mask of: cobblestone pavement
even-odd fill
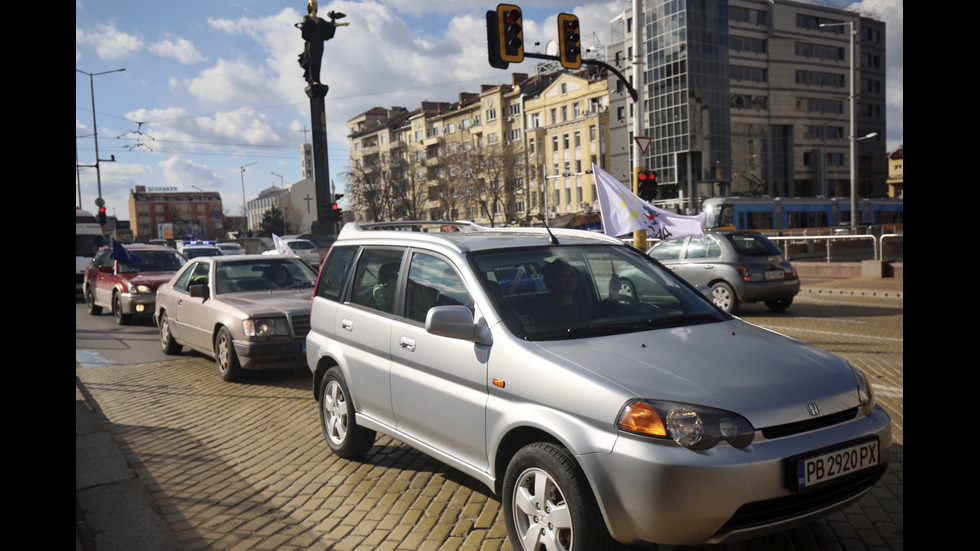
[[[187,356],[175,361],[76,370],[76,395],[108,421],[109,433],[176,537],[173,549],[256,550],[509,550],[499,502],[478,482],[388,437],[381,436],[365,462],[352,462],[333,456],[323,442],[308,375],[285,372],[258,372],[239,385],[221,382],[210,358]],[[879,400],[895,421],[893,450],[886,476],[859,503],[822,521],[770,537],[703,549],[740,551],[883,550],[903,550],[903,431],[902,300],[862,302],[859,298],[842,317],[838,309],[832,320],[820,297],[800,296],[789,317],[747,307],[741,317],[828,349],[867,371],[874,380]],[[846,329],[849,324],[882,328],[873,338],[857,337]],[[76,502],[87,509],[90,488],[79,489],[79,475],[76,467]],[[97,539],[99,551],[110,551],[112,538]]]

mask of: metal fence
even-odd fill
[[[864,235],[767,236],[781,247],[787,260],[816,260],[820,259],[830,262],[873,260],[903,261],[903,234]]]

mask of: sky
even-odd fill
[[[93,212],[100,187],[109,214],[128,221],[128,192],[136,186],[220,192],[226,215],[243,215],[242,190],[249,201],[270,186],[288,186],[301,179],[300,146],[312,141],[309,103],[302,69],[296,60],[305,45],[296,25],[306,13],[306,0],[171,0],[156,2],[105,0],[76,0],[76,165],[75,205]],[[460,92],[478,92],[481,85],[509,83],[511,72],[534,73],[537,60],[529,59],[506,70],[492,69],[487,61],[485,13],[497,5],[487,0],[388,0],[320,1],[319,16],[332,11],[344,13],[349,26],[337,28],[335,38],[325,43],[321,80],[330,87],[325,103],[330,177],[337,193],[344,193],[349,168],[346,121],[375,106],[417,108],[422,101],[456,101]],[[523,11],[525,50],[543,52],[548,40],[556,40],[556,15],[565,12],[578,15],[584,44],[609,45],[611,19],[629,7],[627,0],[515,0]],[[903,0],[840,0],[887,22],[887,152],[903,144]],[[99,173],[92,167],[99,158]]]

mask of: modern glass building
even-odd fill
[[[853,11],[849,5],[819,0],[639,0],[640,24],[635,26],[632,6],[613,21],[608,57],[631,81],[641,94],[641,113],[621,87],[610,98],[612,149],[611,172],[622,181],[630,181],[633,166],[643,166],[658,172],[659,199],[696,209],[701,198],[716,196],[848,196],[850,187],[850,131],[851,27],[855,30],[854,63],[858,185],[860,197],[886,195],[887,163],[885,151],[885,24],[872,15]],[[643,162],[634,162],[633,117],[640,116]],[[634,58],[634,29],[640,29],[639,55]]]

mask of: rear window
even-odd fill
[[[771,241],[761,234],[753,233],[745,233],[743,234],[731,234],[726,236],[740,255],[751,256],[767,256],[782,255],[782,251]]]

